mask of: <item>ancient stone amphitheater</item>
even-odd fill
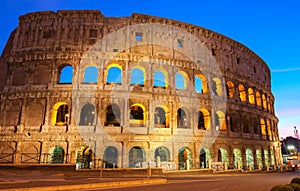
[[[281,158],[277,124],[278,120],[274,113],[274,97],[271,92],[270,71],[266,63],[252,51],[245,46],[225,36],[201,27],[190,24],[153,16],[138,14],[121,18],[106,17],[99,11],[46,11],[27,14],[19,17],[19,23],[16,29],[11,33],[1,57],[0,90],[1,99],[0,130],[0,163],[13,164],[72,164],[79,168],[129,168],[160,167],[166,170],[185,169],[199,169],[212,167],[235,169],[243,168],[247,170],[272,167],[281,164]]]

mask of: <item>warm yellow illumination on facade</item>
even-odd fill
[[[266,136],[266,126],[265,121],[266,120],[262,119],[260,120],[261,130],[262,135]]]
[[[266,109],[267,109],[267,102],[265,94],[262,94],[263,108]]]
[[[200,78],[202,82],[202,88],[203,94],[206,94],[208,90],[208,88],[207,81],[205,76],[201,74],[197,74],[196,76]]]
[[[130,126],[137,127],[135,126],[140,127],[146,126],[145,125],[146,120],[147,122],[146,110],[145,106],[141,104],[133,104],[130,108],[130,112],[132,108],[135,107],[141,107],[143,111],[143,119],[130,119],[129,124],[130,122]]]
[[[216,86],[216,91],[218,96],[222,96],[223,94],[222,90],[223,92],[222,87],[222,83],[220,79],[215,77],[216,78],[211,79],[215,82]]]
[[[181,74],[183,76],[184,80],[184,89],[188,89],[187,88],[188,81],[187,83],[188,75],[183,71],[179,71],[178,74]]]
[[[53,127],[56,123],[57,116],[57,112],[58,108],[62,105],[67,105],[67,103],[65,102],[58,102],[53,106],[51,120],[51,125],[53,125]]]
[[[267,120],[267,129],[268,135],[271,139],[272,135],[271,130],[271,125],[269,120]]]
[[[208,110],[204,109],[200,109],[200,110],[203,114],[204,120],[205,129],[208,130],[212,129],[211,128],[210,117],[210,112],[209,114]]]
[[[257,106],[261,107],[261,96],[260,92],[257,91],[256,94],[256,102]]]
[[[146,80],[147,82],[146,77],[146,71],[144,67],[137,65],[139,66],[135,66],[131,69],[131,73],[134,69],[140,69],[143,73],[144,86],[146,86]]]
[[[248,91],[248,95],[249,103],[251,104],[255,104],[255,99],[254,92],[252,88],[249,88]]]
[[[234,97],[235,89],[233,82],[229,81],[227,82],[228,94],[229,98],[233,98]]]
[[[241,84],[239,84],[238,87],[240,100],[243,102],[246,102],[246,92],[245,87]]]
[[[222,131],[226,131],[227,129],[226,120],[225,119],[225,115],[222,111],[218,111],[216,112],[217,114],[219,119],[220,129]]]

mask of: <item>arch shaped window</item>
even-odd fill
[[[271,126],[270,120],[267,120],[267,131],[268,139],[271,140],[272,139],[272,135]]]
[[[264,109],[267,109],[267,104],[266,95],[264,94],[262,94],[262,98],[263,106]]]
[[[260,134],[260,127],[259,120],[256,116],[253,120],[253,128],[254,134]]]
[[[164,72],[160,71],[155,71],[154,74],[154,87],[160,87],[167,88],[167,77]]]
[[[122,70],[121,66],[120,66],[116,64],[113,64],[108,67],[108,71],[106,81],[107,84],[113,83],[116,84],[122,84]]]
[[[64,157],[65,153],[63,148],[60,146],[55,146],[54,148],[50,150],[49,155],[50,153],[50,163],[53,164],[60,164],[64,163]]]
[[[249,122],[250,124],[249,117],[245,115],[244,114],[242,122],[243,124],[243,133],[250,133],[250,126]]]
[[[255,99],[254,92],[252,88],[248,88],[248,99],[250,104],[254,105],[255,103]]]
[[[237,169],[238,169],[243,166],[242,157],[242,153],[240,149],[234,148],[233,152],[234,168]]]
[[[248,148],[247,150],[246,148],[246,162],[247,168],[255,169],[254,168],[254,159],[252,150]]]
[[[134,68],[134,70],[133,68],[131,72],[130,83],[132,85],[140,85],[144,86],[145,80],[145,73],[142,69],[138,68]]]
[[[79,164],[80,164],[81,168],[90,168],[90,162],[92,162],[93,154],[93,152],[91,148],[87,146],[81,146],[78,150],[77,148],[76,155],[76,163]]]
[[[192,164],[192,160],[193,160],[191,149],[190,149],[187,147],[183,147],[179,150],[178,157],[178,165],[180,170],[189,170],[191,169],[187,169],[187,163],[188,163]],[[190,166],[191,168],[191,165]]]
[[[144,117],[145,113],[144,112],[145,110],[143,106],[138,104],[135,104],[130,107],[130,126],[139,127],[144,127],[144,123],[145,115]]]
[[[155,153],[155,157],[154,161],[157,161],[158,156],[159,157],[161,162],[166,162],[170,161],[170,153],[168,149],[166,147],[162,146],[157,148],[156,147]]]
[[[53,108],[52,119],[52,124],[57,126],[61,126],[66,125],[68,124],[69,116],[69,109],[68,105],[64,102],[59,102],[55,104]]]
[[[215,124],[216,130],[226,131],[227,129],[226,125],[225,114],[221,111],[217,111],[215,114]]]
[[[269,165],[268,166],[270,165],[269,152],[267,149],[264,149],[264,157],[265,161],[263,162],[265,162],[265,166]]]
[[[259,91],[257,91],[256,94],[256,102],[257,106],[261,107],[262,105],[261,99],[261,95]]]
[[[236,113],[232,113],[230,117],[230,128],[232,132],[239,132],[241,128],[240,121],[241,121],[239,115]]]
[[[98,79],[98,68],[94,66],[90,66],[86,68],[85,68],[84,72],[84,76],[83,83],[97,83]]]
[[[195,90],[197,93],[206,94],[207,92],[207,81],[204,75],[200,74],[196,74],[198,75],[195,75],[195,82],[194,87],[195,85]]]
[[[184,109],[179,108],[177,111],[177,127],[180,128],[186,128],[188,127],[187,122],[187,117],[186,113]]]
[[[223,92],[222,87],[222,83],[220,79],[215,77],[215,78],[212,79],[212,95],[222,96],[222,90]]]
[[[262,119],[260,121],[261,130],[261,134],[265,136],[267,135],[266,132],[267,134],[266,130],[266,126],[265,121],[266,120]]]
[[[246,102],[246,92],[245,87],[241,84],[238,85],[239,95],[240,101],[245,102]]]
[[[227,162],[228,164],[228,153],[226,149],[222,148],[221,147],[218,151],[218,162]]]
[[[270,164],[271,166],[275,165],[275,161],[274,150],[271,149],[270,152]]]
[[[106,120],[104,125],[107,126],[111,125],[112,126],[120,126],[121,116],[120,109],[118,105],[114,104],[110,105],[109,104],[106,108]]]
[[[105,166],[105,168],[117,168],[117,159],[119,154],[118,153],[118,149],[112,146],[109,146],[105,149],[104,154],[104,160],[103,162]]]
[[[155,108],[154,117],[154,123],[155,127],[160,128],[169,128],[169,122],[166,111],[161,107],[157,107]]]
[[[60,71],[59,72],[60,76],[59,74],[59,83],[64,84],[72,84],[73,74],[73,67],[68,65],[69,66],[66,66],[62,67]]]
[[[233,82],[229,81],[226,83],[227,93],[227,97],[232,98],[234,97],[235,89]]]
[[[91,104],[88,104],[84,105],[81,109],[80,116],[80,120],[79,125],[92,125],[94,124],[95,112],[95,107]]]
[[[140,168],[142,167],[142,163],[146,161],[145,152],[143,148],[136,146],[132,148],[131,148],[129,152],[129,167],[132,168]]]
[[[201,148],[199,158],[200,164],[200,168],[208,168],[209,166],[209,165],[208,161],[211,160],[211,155],[209,149],[205,148]]]
[[[209,130],[210,128],[210,116],[208,111],[204,109],[203,109],[199,111],[198,112],[198,129]]]
[[[175,85],[176,89],[186,89],[187,87],[187,83],[186,78],[187,80],[187,75],[183,72],[177,72],[175,78]]]
[[[261,167],[262,167],[263,163],[262,162],[262,154],[261,149],[256,149],[256,155],[257,165]]]

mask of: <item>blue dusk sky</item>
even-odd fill
[[[162,17],[185,22],[206,28],[231,38],[245,45],[253,51],[267,63],[271,71],[271,77],[272,91],[275,97],[275,109],[276,115],[279,119],[279,129],[280,137],[293,136],[294,125],[300,130],[300,19],[300,1],[298,0],[233,0],[188,0],[184,1],[174,0],[47,0],[43,1],[39,0],[1,0],[0,25],[0,52],[2,52],[11,32],[17,27],[19,16],[27,13],[48,10],[54,11],[61,10],[99,10],[107,17],[131,16],[134,13],[139,13]]]

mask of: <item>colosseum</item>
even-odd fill
[[[1,56],[0,87],[1,103],[0,128],[0,163],[13,165],[32,164],[40,165],[65,164],[74,165],[78,168],[135,168],[158,167],[167,170],[210,169],[214,164],[226,169],[262,169],[274,167],[282,163],[278,133],[278,120],[274,112],[274,97],[271,91],[270,70],[265,62],[251,50],[242,44],[223,35],[195,25],[159,17],[135,13],[127,17],[106,17],[98,10],[68,10],[66,11],[47,11],[31,13],[20,16],[18,26],[11,34]]]

